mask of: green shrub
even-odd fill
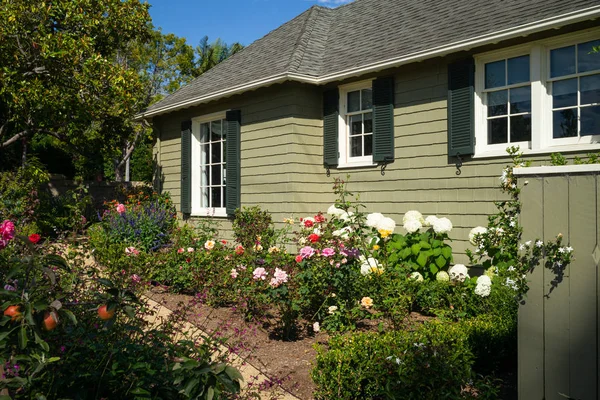
[[[236,241],[241,244],[247,249],[251,249],[259,245],[266,249],[274,245],[274,241],[276,232],[273,225],[272,218],[269,212],[261,209],[259,206],[253,206],[235,210],[235,217],[232,225]]]
[[[319,399],[369,399],[380,398],[403,399],[426,399],[461,398],[461,386],[470,380],[472,373],[473,355],[469,347],[468,336],[459,324],[444,324],[436,322],[425,324],[414,331],[395,331],[383,334],[361,333],[334,337],[329,342],[329,351],[319,346],[315,367],[312,372],[312,377],[317,386],[315,397]]]

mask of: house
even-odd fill
[[[290,216],[302,217],[326,210],[335,198],[331,190],[333,178],[350,176],[350,190],[360,195],[369,212],[379,211],[400,222],[406,210],[416,209],[427,215],[448,216],[454,224],[452,247],[463,261],[471,227],[486,224],[487,216],[496,211],[493,202],[501,196],[498,186],[501,169],[509,163],[505,150],[509,145],[519,145],[534,163],[549,162],[549,154],[556,151],[572,157],[600,149],[600,56],[592,53],[593,46],[600,46],[600,0],[447,0],[358,0],[333,9],[315,6],[260,39],[139,115],[152,123],[156,133],[155,157],[160,171],[160,190],[169,191],[183,216],[192,220],[208,216],[222,218],[225,229],[231,229],[228,217],[236,207],[258,205],[272,213],[276,222]]]

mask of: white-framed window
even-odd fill
[[[600,54],[592,53],[592,48],[600,45],[600,28],[534,42],[528,44],[475,56],[476,65],[475,86],[475,132],[476,138],[475,157],[506,155],[505,150],[508,146],[517,145],[526,153],[543,153],[576,150],[595,150],[600,148]]]
[[[192,205],[191,214],[197,216],[217,216],[226,217],[226,129],[225,112],[192,119],[192,154],[191,201]]]
[[[372,90],[372,80],[340,86],[340,101],[339,142],[339,157],[338,168],[364,166],[373,166],[373,113]]]

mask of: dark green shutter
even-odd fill
[[[393,162],[394,158],[394,81],[393,77],[385,77],[374,80],[372,85],[373,91],[372,95],[373,99],[373,161],[379,163],[388,163]]]
[[[328,168],[337,166],[339,157],[338,154],[339,118],[339,91],[337,88],[323,92],[323,142],[324,146],[323,151],[323,160],[325,168]]]
[[[183,214],[191,214],[191,160],[192,126],[191,121],[185,121],[181,123],[181,168],[180,209]]]
[[[452,157],[459,155],[474,155],[474,60],[471,58],[448,65],[448,154]]]
[[[226,113],[227,128],[226,139],[226,214],[233,217],[235,210],[240,207],[241,177],[241,171],[240,167],[241,161],[241,154],[240,150],[241,144],[241,110],[231,110]]]

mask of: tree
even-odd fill
[[[0,9],[0,149],[22,142],[24,157],[28,143],[34,138],[46,137],[61,144],[74,154],[105,151],[131,134],[131,118],[143,105],[143,82],[136,70],[121,62],[115,62],[131,42],[145,41],[149,34],[149,23],[148,5],[137,0],[55,0],[51,1],[3,0]]]

